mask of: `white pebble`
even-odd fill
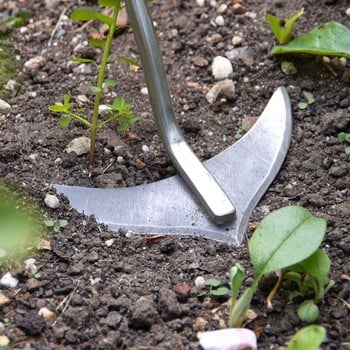
[[[56,315],[54,312],[49,309],[45,307],[42,307],[38,312],[39,315],[43,317],[45,321],[50,321],[54,319],[55,319]]]
[[[350,8],[347,8],[345,12],[345,13],[349,18],[350,16]]]
[[[29,271],[33,269],[36,269],[36,265],[35,264],[36,260],[33,258],[29,258],[24,261],[25,267],[26,270]]]
[[[217,6],[217,1],[215,0],[211,0],[210,2],[210,6],[214,8],[218,7]]]
[[[45,197],[44,201],[47,206],[48,207],[53,209],[57,209],[59,206],[59,202],[58,198],[54,195],[47,194]]]
[[[237,46],[241,44],[243,40],[243,38],[239,36],[233,36],[232,40],[232,44],[235,46]]]
[[[195,286],[198,290],[202,289],[205,285],[205,279],[201,276],[197,276],[199,277],[196,277],[194,282]]]
[[[24,65],[25,68],[31,71],[35,71],[38,70],[44,65],[46,61],[44,57],[42,56],[38,56],[34,57],[25,62]]]
[[[9,271],[8,273],[4,274],[0,280],[0,284],[5,287],[10,288],[15,288],[18,284],[19,283],[18,279],[14,278]]]
[[[5,101],[1,99],[0,100],[0,111],[6,111],[10,109],[11,108],[10,104],[9,104]]]
[[[73,139],[66,148],[66,152],[69,153],[74,152],[79,156],[88,153],[90,149],[90,142],[91,144],[90,138],[83,136]]]
[[[220,14],[222,14],[226,12],[228,7],[226,4],[222,4],[218,7],[217,12]]]
[[[145,152],[149,152],[150,150],[149,146],[145,145],[142,145],[142,151]]]
[[[144,95],[148,95],[148,88],[147,87],[143,87],[142,89],[141,87],[141,93]]]
[[[322,59],[323,63],[328,64],[332,63],[331,62],[331,59],[327,56],[323,56]]]
[[[124,159],[122,156],[118,156],[117,159],[117,163],[119,164],[123,164],[125,160]]]
[[[215,18],[215,23],[219,26],[224,26],[225,24],[225,22],[223,16],[220,15]]]
[[[198,6],[203,7],[205,4],[205,0],[196,0],[196,2]]]
[[[5,89],[10,91],[14,91],[16,90],[16,86],[17,82],[15,80],[11,79],[9,80],[8,80],[6,84],[4,86]]]
[[[99,105],[98,109],[98,113],[101,114],[106,111],[112,110],[111,109],[109,106],[102,104],[100,105]]]
[[[233,68],[230,60],[222,56],[216,56],[213,61],[212,66],[212,74],[216,80],[219,80],[227,78],[233,72]]]

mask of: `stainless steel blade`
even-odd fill
[[[94,215],[98,221],[107,225],[111,229],[116,231],[120,229],[131,230],[136,233],[145,234],[164,234],[197,235],[238,246],[242,242],[251,213],[277,174],[284,160],[288,150],[292,131],[292,122],[290,102],[287,92],[284,87],[280,87],[274,93],[264,111],[250,131],[234,144],[216,156],[204,163],[206,167],[215,178],[236,206],[236,220],[232,223],[216,226],[195,201],[193,196],[181,178],[177,176],[150,184],[126,188],[109,189],[93,188],[59,185],[55,186],[58,192],[68,197],[72,207],[87,215]]]

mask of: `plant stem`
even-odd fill
[[[282,271],[280,271],[277,282],[273,288],[268,295],[267,300],[266,298],[267,304],[268,311],[269,310],[273,310],[272,301],[273,298],[277,292],[282,282],[284,276],[284,272]]]
[[[112,25],[110,26],[104,49],[103,55],[98,76],[97,86],[100,90],[96,93],[95,97],[91,128],[90,138],[91,142],[90,147],[89,161],[89,165],[92,166],[94,162],[95,150],[96,137],[99,113],[99,106],[101,102],[103,93],[103,85],[108,61],[111,47],[112,41],[116,27],[116,23],[117,19],[120,9],[120,1],[116,1],[116,4],[114,8]]]

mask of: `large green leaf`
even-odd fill
[[[350,58],[350,30],[346,27],[338,22],[332,21],[321,26],[293,40],[288,45],[277,45],[272,50],[272,54],[300,53],[304,53],[329,56],[340,56]]]
[[[288,345],[288,350],[317,350],[323,341],[326,336],[326,331],[324,327],[319,326],[315,325],[311,325],[303,328],[296,333],[293,337]]]
[[[83,21],[98,20],[110,26],[113,24],[113,18],[110,17],[96,11],[92,10],[88,8],[78,8],[77,10],[73,11],[73,12],[70,17],[72,19],[70,20]]]
[[[309,211],[299,206],[289,206],[276,210],[263,219],[255,231],[249,243],[249,249],[252,262],[257,277],[259,278],[263,275],[295,264],[307,258],[317,250],[321,243],[326,231],[326,222],[324,219],[313,217]]]

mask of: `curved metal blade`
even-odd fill
[[[236,206],[236,220],[232,223],[216,226],[195,201],[193,195],[180,177],[176,176],[150,184],[126,188],[110,189],[87,188],[83,187],[59,185],[55,186],[58,192],[68,197],[71,206],[88,215],[94,215],[98,221],[107,225],[112,230],[126,229],[141,234],[164,234],[197,235],[239,246],[244,236],[250,215],[278,172],[288,151],[292,129],[292,122],[290,102],[285,88],[280,87],[274,93],[261,116],[248,133],[233,145],[216,156],[204,163],[206,167],[215,178]]]

